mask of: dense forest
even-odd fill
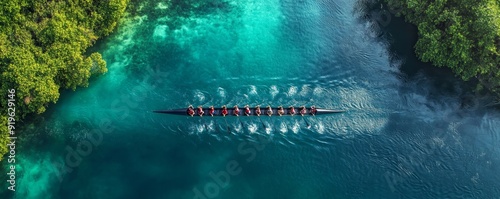
[[[423,62],[430,62],[439,67],[448,67],[452,69],[456,75],[465,80],[475,79],[479,81],[478,89],[486,89],[500,95],[500,0],[478,0],[474,1],[464,0],[410,0],[406,1],[396,0],[386,0],[389,6],[393,10],[397,10],[397,15],[404,16],[407,21],[417,26],[418,30],[419,38],[415,46],[415,52]]]
[[[74,89],[88,86],[88,81],[91,76],[101,74],[107,71],[105,62],[99,53],[86,53],[87,48],[93,45],[98,39],[111,33],[124,13],[128,0],[6,0],[0,2],[0,80],[1,84],[0,143],[0,154],[6,154],[7,130],[7,98],[9,89],[15,89],[15,97],[16,121],[22,120],[26,115],[44,112],[50,103],[54,103],[58,100],[61,89]]]

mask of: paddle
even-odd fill
[[[265,123],[261,120],[260,116],[258,116],[260,121],[262,124],[265,129],[266,127]]]
[[[227,126],[228,132],[229,134],[231,132],[230,128],[226,119],[224,115],[224,119]]]
[[[275,132],[277,132],[276,127],[274,124],[274,121],[272,116],[270,116],[271,118],[270,117],[271,123],[271,124]]]
[[[209,129],[204,119],[203,118],[204,112],[202,108],[201,107],[200,105],[198,108],[198,116],[200,116],[200,120],[201,120],[205,128],[208,132]]]
[[[302,119],[306,124],[308,129],[309,128],[311,127],[311,126],[303,116]]]
[[[244,128],[244,124],[243,123],[240,119],[241,118],[237,117],[238,118],[238,122],[241,124],[242,128]]]
[[[207,131],[209,130],[208,126],[202,116],[201,119],[201,120],[204,126]]]

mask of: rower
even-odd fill
[[[313,115],[315,115],[317,111],[318,110],[314,107],[316,106],[311,106],[310,110],[310,114]]]
[[[301,106],[300,109],[300,114],[303,116],[306,114],[307,110],[305,107],[306,106]]]
[[[284,110],[282,106],[279,106],[278,108],[278,112],[279,116],[282,116],[284,114]]]
[[[193,117],[195,113],[193,109],[193,106],[191,105],[190,104],[187,110],[187,114],[191,116],[192,117]]]
[[[295,110],[293,106],[290,106],[289,109],[289,114],[293,116],[294,115],[296,114]]]
[[[214,112],[215,110],[213,106],[210,106],[209,109],[209,114],[213,117],[214,116]]]
[[[259,105],[255,107],[255,112],[257,116],[260,116],[261,114],[261,110]]]
[[[226,106],[224,106],[226,105],[222,106],[222,109],[221,114],[225,117],[228,113]]]
[[[267,106],[267,114],[268,116],[272,116],[273,112],[272,108],[269,106]]]
[[[232,108],[234,108],[233,113],[235,116],[239,116],[239,111],[240,111],[237,105],[236,105]]]
[[[200,106],[197,108],[197,112],[200,117],[202,117],[204,113],[202,106]]]
[[[246,116],[249,116],[251,113],[249,106],[250,105],[246,105],[245,108],[245,112],[244,112]]]

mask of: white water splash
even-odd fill
[[[220,87],[218,87],[217,90],[218,96],[221,98],[226,98],[226,92],[224,88]]]
[[[197,133],[202,133],[205,129],[204,125],[202,124],[198,124],[197,123],[196,128]]]
[[[290,97],[296,94],[298,89],[296,86],[292,86],[288,89],[287,96],[289,96]]]
[[[319,96],[323,94],[323,91],[325,89],[319,86],[315,88],[314,87],[313,93],[314,95]]]
[[[280,126],[279,131],[282,133],[286,133],[288,130],[286,124],[287,123],[281,122],[279,128]]]
[[[301,88],[300,95],[304,97],[308,95],[309,95],[310,89],[311,88],[307,85],[303,85]]]
[[[201,103],[205,101],[205,94],[199,90],[195,90],[194,93],[194,99],[198,100],[195,102]]]
[[[273,98],[279,93],[279,91],[276,85],[272,85],[270,88],[270,94],[271,94]]]
[[[267,134],[271,134],[272,130],[273,129],[269,127],[269,123],[268,125],[266,125],[265,131]]]
[[[257,124],[253,123],[249,125],[248,126],[248,131],[251,133],[256,133],[258,129],[258,128]]]
[[[300,130],[300,125],[298,121],[296,120],[295,120],[293,125],[291,129],[293,133],[297,134]]]
[[[258,94],[256,86],[252,85],[250,85],[250,89],[249,94],[252,95],[258,95]]]
[[[315,127],[316,131],[320,134],[323,134],[325,131],[325,124],[324,126],[323,122],[320,121],[315,125],[316,129]]]

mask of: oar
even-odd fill
[[[227,126],[228,132],[229,134],[231,132],[230,128],[224,115],[224,119]]]
[[[220,130],[221,129],[217,128],[218,125],[216,121],[218,121],[214,119],[213,121],[214,123],[214,128],[218,133]]]
[[[311,127],[311,126],[303,116],[302,119],[306,124],[308,129],[309,128]]]
[[[313,115],[314,119],[316,122],[317,123],[316,115],[314,113]]]
[[[244,124],[243,123],[238,116],[238,121],[239,121],[242,127],[243,128],[244,128]]]
[[[275,131],[276,132],[277,132],[276,127],[275,126],[277,125],[273,125],[274,123],[274,121],[271,115],[270,121],[271,119],[271,124],[273,128]]]
[[[205,128],[208,132],[208,127],[206,123],[203,118],[204,112],[202,108],[202,106],[198,106],[198,108],[196,110],[196,115],[200,117],[200,120],[203,124]]]
[[[266,129],[266,125],[265,124],[262,120],[260,116],[261,114],[260,109],[260,105],[258,105],[255,109],[259,108],[257,109],[259,109],[259,114],[257,114],[257,111],[255,111],[257,116],[262,124],[264,128],[265,129]]]
[[[203,117],[200,116],[201,119],[200,119],[202,122],[204,126],[207,130],[208,132],[209,129],[206,123],[203,118]]]
[[[258,117],[264,128],[266,128],[266,127],[265,123],[261,120],[260,116],[258,116]]]
[[[218,125],[216,121],[218,121],[214,119],[212,120],[214,123],[214,129],[216,129],[218,133],[219,129],[218,127],[217,129],[217,125]],[[211,114],[208,115],[211,115],[212,119],[214,116],[213,114],[215,113]],[[209,110],[210,112],[210,109]]]

